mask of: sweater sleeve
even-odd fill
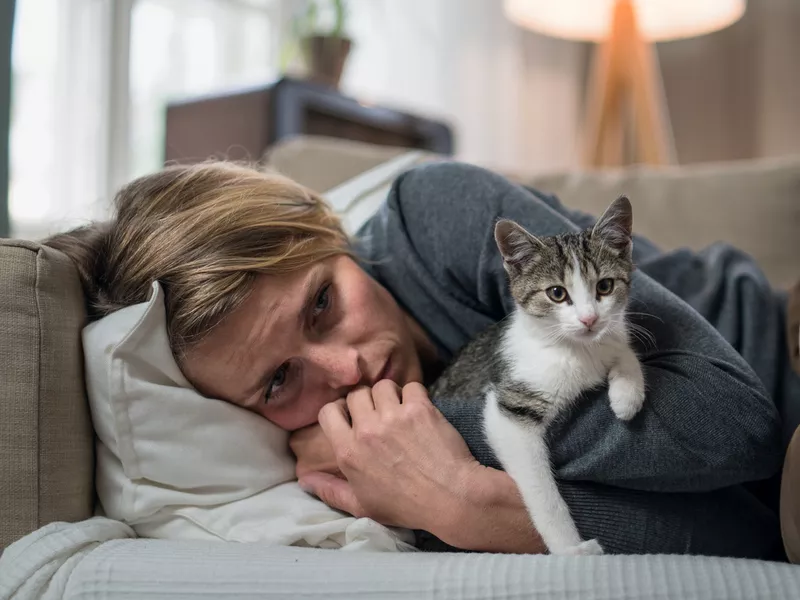
[[[703,491],[770,477],[781,467],[780,424],[775,407],[755,373],[726,340],[688,304],[640,271],[633,273],[629,321],[641,330],[633,346],[643,366],[647,395],[643,411],[629,424],[615,418],[609,406],[606,387],[589,393],[567,418],[552,426],[549,433],[552,461],[559,479],[585,481],[649,491]],[[535,234],[545,236],[579,228],[551,202],[488,171],[468,165],[445,163],[416,168],[397,179],[390,198],[390,210],[395,211],[416,256],[447,293],[472,306],[490,321],[501,319],[513,309],[504,270],[493,239],[493,223],[499,218],[514,219]],[[433,398],[438,407],[461,432],[476,457],[486,465],[499,466],[483,436],[474,398]]]

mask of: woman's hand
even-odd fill
[[[350,393],[347,398],[325,406],[319,413],[319,423],[329,441],[339,469],[346,480],[330,474],[329,460],[321,450],[309,452],[309,456],[323,457],[305,460],[306,465],[319,464],[324,468],[302,474],[299,485],[329,505],[358,517],[369,517],[384,524],[428,531],[450,545],[471,550],[530,553],[544,552],[544,547],[530,520],[513,481],[506,473],[481,466],[470,453],[462,437],[432,404],[425,389],[419,384],[408,384],[402,389],[387,379],[370,388],[361,388]],[[301,456],[308,447],[323,447],[317,432],[309,431],[293,443]]]
[[[330,441],[339,469],[347,481],[320,472],[306,473],[300,480],[300,485],[330,505],[354,515],[370,517],[384,524],[431,531],[452,520],[454,511],[466,500],[465,484],[469,473],[480,467],[459,434],[431,403],[425,390],[420,384],[410,384],[401,389],[391,381],[383,380],[371,388],[363,387],[351,392],[347,398],[324,406],[319,414],[319,424]]]
[[[321,426],[317,423],[293,432],[289,439],[290,448],[297,459],[296,468],[296,475],[298,479],[309,473],[317,471],[334,475],[338,477],[344,477],[339,469],[333,449]]]

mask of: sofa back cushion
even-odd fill
[[[567,207],[599,215],[615,197],[624,193],[630,196],[634,209],[634,231],[650,239],[665,250],[683,247],[699,249],[717,241],[728,242],[753,256],[773,285],[787,289],[800,277],[797,240],[800,235],[800,155],[777,158],[663,167],[638,166],[616,169],[558,172],[503,173],[513,180],[557,196]],[[326,192],[341,185],[352,177],[381,165],[397,155],[397,149],[313,136],[302,136],[279,141],[266,156],[266,166],[289,176],[319,192]]]
[[[612,199],[623,193],[629,195],[633,206],[635,232],[648,238],[666,250],[681,247],[700,249],[718,241],[725,241],[752,255],[774,286],[788,290],[797,280],[800,274],[800,156],[655,168],[648,167],[564,173],[528,177],[524,182],[557,196],[566,206],[598,215]]]
[[[86,319],[83,294],[76,269],[64,254],[34,243],[17,240],[0,240],[0,549],[45,524],[55,521],[75,521],[92,517],[94,501],[94,440],[84,386],[81,331]]]

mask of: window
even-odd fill
[[[58,5],[58,0],[21,0],[17,2],[14,43],[12,54],[13,89],[10,136],[10,168],[9,201],[12,235],[25,237],[44,234],[43,222],[48,219],[59,220],[71,211],[64,203],[55,201],[57,197],[64,199],[68,194],[58,196],[57,189],[63,191],[66,183],[64,170],[59,161],[69,161],[68,157],[60,156],[60,143],[67,125],[63,117],[71,103],[62,93],[67,73],[61,70],[65,63],[77,63],[72,55],[64,55],[61,51],[63,47],[64,29],[69,18]]]
[[[133,8],[131,23],[130,86],[131,110],[131,176],[156,170],[163,162],[164,106],[172,99],[212,92],[220,89],[262,83],[276,77],[278,62],[277,4],[269,1],[219,0],[137,0]]]
[[[18,0],[12,63],[14,81],[10,138],[11,164],[9,196],[12,236],[35,238],[93,219],[107,216],[112,192],[132,177],[158,169],[163,162],[163,125],[165,104],[173,99],[268,81],[277,76],[281,0]]]

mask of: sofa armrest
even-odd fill
[[[29,241],[0,239],[0,549],[45,524],[55,521],[78,521],[91,517],[94,507],[94,437],[84,388],[81,331],[86,321],[83,293],[76,269],[68,257],[55,250]]]

